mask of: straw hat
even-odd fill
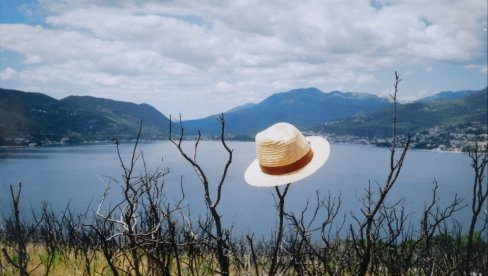
[[[252,162],[247,169],[244,176],[247,183],[253,186],[267,187],[268,186],[276,186],[295,182],[309,176],[318,170],[328,159],[330,152],[330,147],[328,141],[321,137],[316,136],[304,137],[302,133],[295,127],[288,123],[277,123],[257,134],[255,139],[256,147],[257,159]]]

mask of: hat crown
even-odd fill
[[[264,130],[256,135],[256,150],[258,161],[261,166],[272,167],[277,167],[289,165],[303,158],[310,150],[310,144],[299,130],[291,124],[285,123],[277,123]]]

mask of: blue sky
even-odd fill
[[[325,92],[335,90],[372,93],[385,97],[392,92],[395,69],[402,77],[399,96],[403,101],[412,100],[446,90],[480,89],[487,86],[487,0],[452,1],[448,0],[385,0],[363,1],[352,0],[260,1],[256,0],[216,1],[70,0],[34,0],[24,1],[0,0],[0,87],[45,93],[58,99],[71,95],[88,95],[126,101],[151,104],[165,114],[182,114],[184,119],[196,118],[218,113],[249,102],[259,102],[274,93],[302,87],[316,87]]]

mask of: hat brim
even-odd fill
[[[300,169],[283,175],[272,175],[262,172],[257,159],[252,162],[247,169],[244,176],[246,182],[250,185],[260,187],[269,187],[283,185],[296,182],[311,175],[323,166],[328,159],[330,154],[330,146],[327,140],[318,136],[308,136],[310,137],[305,137],[310,143],[311,148],[314,154],[312,160],[307,165]]]

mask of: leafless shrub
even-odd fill
[[[61,229],[57,226],[61,226],[51,206],[48,203],[44,202],[42,204],[40,218],[34,217],[34,219],[39,227],[39,235],[38,239],[44,244],[45,249],[47,253],[47,257],[41,259],[45,268],[45,275],[49,275],[50,270],[51,270],[56,253],[60,250],[58,245],[61,245],[63,241],[63,237],[62,228]]]
[[[453,214],[463,208],[461,199],[458,198],[457,193],[451,203],[447,207],[442,208],[438,205],[439,199],[437,195],[438,185],[437,180],[433,181],[432,199],[430,203],[425,205],[420,225],[420,235],[415,243],[420,243],[418,264],[426,275],[432,275],[437,270],[445,268],[436,260],[437,253],[436,250],[441,249],[437,246],[441,244],[433,244],[436,242],[442,242],[443,245],[451,239],[450,233],[445,232],[441,233],[441,227],[445,226],[448,219],[452,218]]]
[[[2,253],[6,263],[16,268],[20,275],[28,275],[40,265],[38,265],[29,272],[28,268],[30,257],[27,251],[27,245],[36,229],[37,225],[33,225],[23,221],[21,215],[20,197],[23,183],[19,182],[17,192],[14,192],[14,188],[10,185],[11,204],[13,215],[9,218],[4,218],[3,222],[5,234],[5,241],[4,239],[5,246],[2,247]]]
[[[384,216],[382,216],[380,210],[385,207],[385,202],[390,191],[396,182],[403,166],[406,154],[410,145],[410,136],[406,140],[402,145],[402,149],[399,158],[396,153],[397,142],[397,99],[398,85],[401,80],[395,71],[395,77],[394,92],[391,96],[393,101],[392,130],[392,140],[389,148],[390,154],[390,165],[387,179],[383,185],[379,187],[377,192],[373,191],[371,187],[371,183],[366,191],[366,195],[361,210],[361,217],[351,214],[359,226],[357,231],[351,224],[350,230],[353,239],[355,251],[359,258],[359,265],[357,274],[364,275],[368,274],[368,269],[372,268],[370,265],[372,261],[375,261],[374,254],[378,249],[378,242],[380,239],[380,231],[384,222]],[[376,272],[370,270],[370,274]]]
[[[151,171],[147,168],[143,153],[138,151],[138,146],[142,125],[142,123],[128,162],[124,161],[117,141],[116,143],[117,153],[123,172],[121,183],[116,179],[110,179],[121,185],[123,199],[104,211],[102,207],[105,202],[110,190],[108,186],[98,206],[95,222],[89,226],[94,232],[96,237],[101,243],[102,251],[113,274],[126,273],[136,275],[143,275],[170,274],[176,264],[176,274],[181,276],[180,240],[181,226],[173,217],[181,210],[184,199],[183,188],[181,199],[173,205],[164,201],[164,177],[170,171],[159,169]],[[142,172],[138,174],[134,173],[139,160],[142,164]],[[127,266],[117,264],[113,259],[121,259],[121,263],[127,264]]]
[[[193,168],[201,181],[204,191],[204,199],[211,216],[211,221],[207,221],[202,228],[206,233],[206,235],[210,243],[209,244],[216,254],[219,265],[219,270],[217,272],[223,275],[229,275],[229,246],[227,237],[229,233],[223,227],[220,214],[217,207],[221,201],[222,190],[229,167],[232,161],[232,151],[227,145],[225,141],[225,123],[223,114],[220,115],[219,120],[221,127],[221,131],[220,140],[228,155],[220,180],[218,182],[214,197],[211,195],[210,184],[205,172],[197,160],[197,153],[199,142],[201,138],[200,132],[198,130],[198,136],[194,146],[193,156],[191,157],[186,153],[182,147],[182,142],[184,135],[184,129],[180,118],[180,133],[178,141],[174,140],[172,136],[172,122],[170,122],[169,140],[174,144],[179,151],[181,155]],[[215,227],[215,231],[212,231],[213,227],[209,228],[211,225]],[[214,241],[216,246],[211,245]]]
[[[466,259],[464,263],[464,272],[467,276],[472,272],[486,271],[487,255],[487,251],[486,244],[482,247],[480,234],[476,239],[475,234],[476,227],[482,211],[484,211],[484,221],[481,221],[482,227],[479,233],[488,232],[488,208],[486,205],[488,201],[488,185],[486,181],[484,181],[488,163],[488,146],[482,147],[476,142],[474,148],[470,149],[468,155],[471,160],[471,165],[474,172],[474,177],[472,198],[471,205],[472,215],[470,225],[468,231],[466,250]],[[476,264],[484,264],[484,271],[482,267]],[[476,254],[484,252],[486,254]]]
[[[350,248],[344,243],[340,241],[340,232],[342,231],[345,221],[345,216],[341,219],[337,219],[341,203],[341,197],[336,198],[332,198],[330,194],[325,198],[321,198],[317,190],[315,202],[312,206],[308,200],[305,207],[299,214],[287,213],[286,215],[293,231],[298,235],[299,239],[298,243],[300,251],[294,254],[299,263],[295,263],[295,267],[300,269],[295,271],[300,274],[302,272],[310,275],[325,274],[335,275],[340,274],[344,274],[346,266],[345,261],[348,257]],[[297,256],[298,253],[304,256]]]

